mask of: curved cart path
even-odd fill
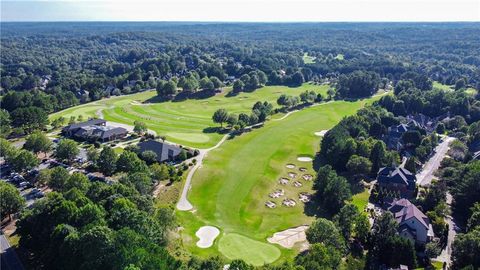
[[[204,158],[208,152],[221,146],[226,139],[228,138],[229,134],[227,134],[213,147],[206,149],[199,149],[200,152],[199,155],[195,157],[197,161],[196,163],[189,172],[187,176],[185,184],[183,188],[181,196],[176,206],[178,210],[183,211],[188,211],[193,209],[193,205],[188,201],[187,196],[189,190],[191,186],[191,181],[193,176],[197,169],[201,167]],[[278,119],[273,119],[273,121],[280,121],[285,119],[292,114],[301,110],[295,110],[289,112],[282,117]],[[309,107],[326,105],[335,101],[329,101],[324,103],[314,104]],[[386,93],[378,94],[371,97],[380,96],[387,94],[389,92],[384,92]],[[262,124],[264,123],[259,123]],[[258,125],[260,124],[255,124]]]
[[[188,211],[193,209],[193,205],[188,201],[187,196],[188,190],[190,189],[191,185],[191,181],[194,174],[198,168],[200,168],[203,162],[204,157],[206,156],[208,152],[217,148],[222,145],[229,136],[229,134],[227,134],[214,146],[210,148],[206,149],[199,149],[200,154],[194,158],[198,161],[196,163],[189,172],[186,179],[182,192],[181,196],[176,206],[178,210],[183,211]]]

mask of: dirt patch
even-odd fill
[[[274,244],[278,244],[285,248],[292,248],[296,243],[301,242],[306,242],[306,236],[305,232],[308,228],[308,226],[304,225],[301,226],[292,228],[283,231],[277,232],[271,237],[267,239],[267,241]]]

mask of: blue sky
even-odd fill
[[[480,0],[136,0],[132,1],[120,0],[14,0],[0,0],[2,21],[480,21]]]

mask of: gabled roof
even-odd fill
[[[410,187],[411,186],[415,187],[416,176],[414,175],[409,171],[401,167],[383,167],[378,171],[377,180],[380,183],[389,183],[404,184]]]
[[[72,124],[64,128],[65,131],[70,131],[79,128],[87,126],[97,125],[101,125],[106,123],[106,121],[102,119],[91,119],[89,120],[84,122]]]
[[[148,151],[152,151],[156,153],[157,155],[157,160],[161,162],[168,160],[172,157],[175,157],[179,155],[182,149],[179,147],[175,145],[170,144],[153,140],[147,140],[149,141],[140,142],[138,145],[139,149],[140,147],[140,152]],[[170,156],[169,154],[170,151]]]
[[[417,219],[428,231],[430,223],[428,217],[422,212],[413,204],[409,200],[405,199],[399,199],[401,200],[394,201],[388,209],[394,216],[398,223],[402,225],[406,221],[412,218]]]

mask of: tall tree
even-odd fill
[[[36,131],[27,137],[25,143],[23,147],[26,149],[31,151],[37,154],[40,152],[46,153],[45,154],[51,150],[53,145],[52,141],[43,133],[39,131]]]
[[[18,212],[22,210],[25,205],[25,199],[21,196],[19,191],[12,185],[3,181],[0,181],[0,207],[1,215],[0,215],[2,219],[8,215],[11,221],[11,215]]]
[[[55,150],[55,155],[59,160],[63,161],[72,162],[77,155],[78,155],[80,151],[78,147],[78,143],[72,140],[68,139],[62,139],[58,144]]]
[[[107,147],[104,147],[100,154],[98,162],[98,166],[100,171],[106,175],[112,175],[116,170],[117,155],[114,150],[110,147],[106,146]]]

